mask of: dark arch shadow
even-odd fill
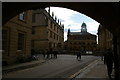
[[[27,2],[21,3],[23,2],[17,3],[3,2],[2,5],[2,23],[3,25],[13,17],[20,13],[21,12],[32,9],[43,8],[45,8],[51,6],[62,7],[74,10],[78,12],[80,12],[94,19],[99,22],[111,32],[116,36],[117,36],[117,38],[120,42],[120,30],[119,32],[120,28],[120,24],[119,19],[120,19],[119,12],[120,10],[119,3],[89,3],[73,2]],[[120,44],[120,43],[116,43],[116,44]]]

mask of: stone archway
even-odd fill
[[[25,11],[26,10],[30,9],[45,8],[51,6],[59,7],[63,7],[66,8],[71,9],[84,14],[92,18],[97,21],[103,25],[111,32],[118,37],[118,39],[120,38],[119,31],[120,27],[118,26],[120,26],[119,21],[119,3],[89,3],[85,2],[87,3],[75,2],[28,2],[24,3],[26,2],[15,3],[3,2],[2,5],[2,9],[3,7],[2,12],[3,16],[2,19],[3,17],[2,21],[3,25],[10,19],[21,12]]]
[[[119,53],[120,47],[119,48],[120,42],[120,33],[119,29],[120,30],[119,9],[120,8],[119,3],[88,3],[72,2],[45,2],[47,3],[42,2],[38,2],[30,3],[31,2],[23,3],[13,3],[3,2],[2,5],[2,15],[3,13],[2,19],[3,17],[2,21],[3,25],[13,17],[20,13],[21,12],[25,11],[29,9],[45,8],[51,6],[62,7],[74,10],[87,15],[88,16],[94,19],[106,27],[109,31],[115,35],[114,39],[115,49],[116,56],[119,55],[120,55]],[[119,64],[120,60],[116,59],[118,62]],[[119,75],[120,77],[120,74]]]

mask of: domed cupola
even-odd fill
[[[81,32],[87,32],[87,27],[85,23],[83,22],[81,26]]]

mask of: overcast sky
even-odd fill
[[[58,17],[56,18],[60,20],[63,25],[64,23],[64,41],[67,40],[67,32],[70,27],[71,32],[80,32],[81,30],[81,26],[83,22],[86,23],[87,27],[87,30],[89,33],[97,35],[97,31],[98,29],[99,23],[97,22],[93,19],[89,17],[88,16],[78,12],[65,8],[55,7],[50,7],[50,13],[51,15],[53,11],[54,13],[54,15]],[[45,9],[48,11],[48,8]]]

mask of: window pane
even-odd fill
[[[34,48],[34,40],[32,40],[31,45],[32,48]]]
[[[35,23],[35,14],[33,14],[32,17],[32,22]]]
[[[35,34],[35,28],[36,27],[32,26],[32,34]]]
[[[7,50],[8,44],[8,31],[6,30],[2,30],[2,50]]]
[[[18,50],[23,50],[24,46],[24,34],[20,33],[18,33]]]
[[[50,36],[52,39],[52,31],[50,31]]]
[[[25,20],[25,12],[23,12],[19,14],[19,19],[21,20]]]

